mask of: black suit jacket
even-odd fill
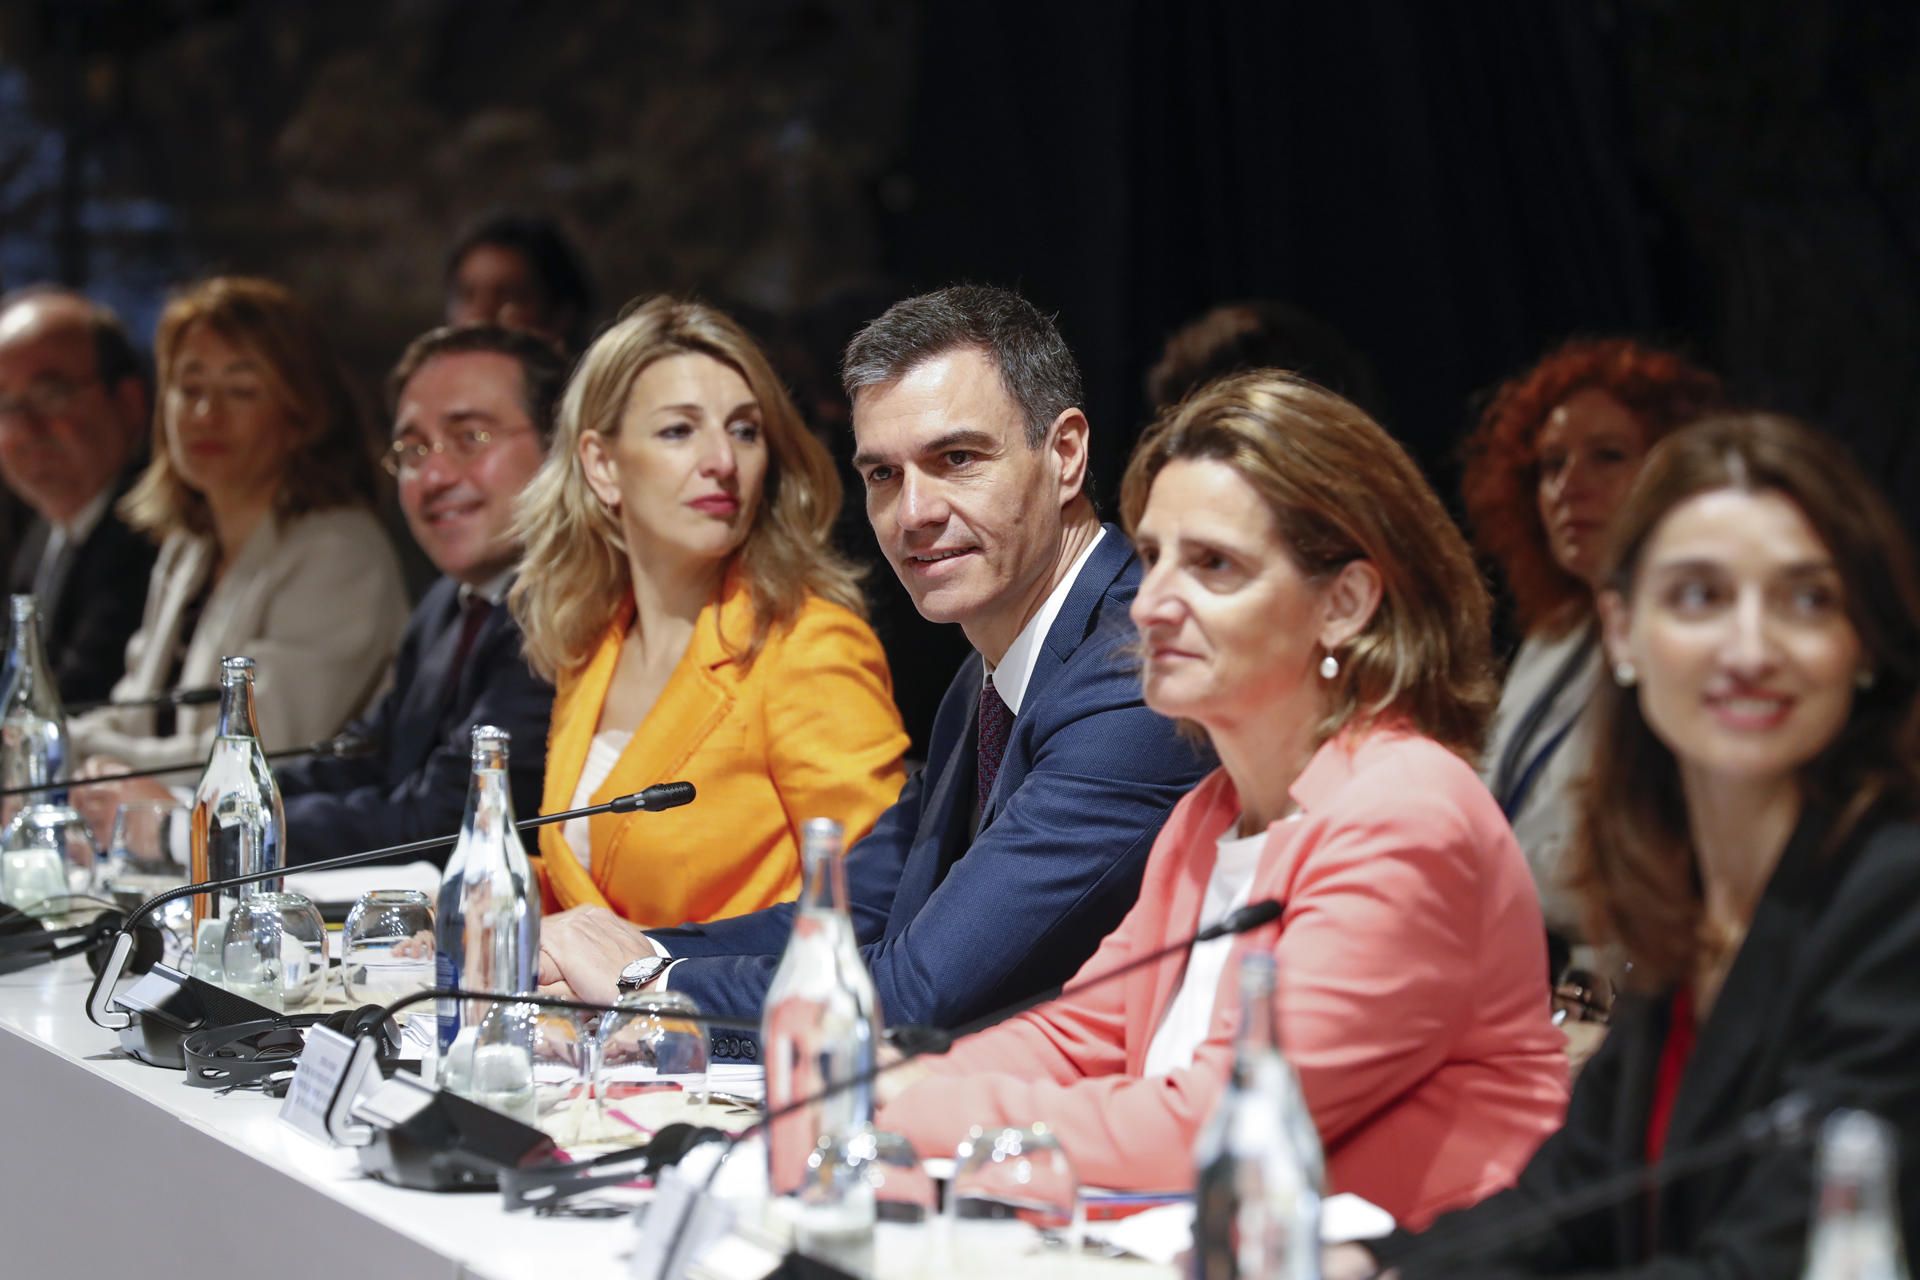
[[[376,745],[372,754],[346,759],[309,759],[275,769],[285,803],[290,863],[298,865],[346,853],[458,832],[471,773],[470,732],[476,724],[492,724],[510,732],[510,782],[517,817],[530,817],[538,813],[553,689],[525,665],[521,633],[504,604],[495,606],[480,627],[452,698],[444,690],[462,626],[457,584],[443,576],[429,590],[412,615],[394,665],[392,686],[369,714],[343,730]],[[450,848],[431,856],[442,864]]]
[[[128,641],[141,622],[157,545],[128,527],[113,509],[140,473],[132,467],[116,483],[110,505],[85,542],[77,548],[62,587],[49,612],[42,601],[41,637],[62,700],[67,704],[104,700],[124,671]],[[12,593],[32,592],[37,568],[52,528],[46,521],[36,517],[27,528],[12,564],[9,585]]]
[[[1698,1036],[1674,1101],[1666,1141],[1668,1156],[1731,1138],[1742,1121],[1792,1092],[1802,1092],[1819,1104],[1867,1108],[1896,1125],[1903,1153],[1901,1211],[1907,1239],[1920,1230],[1920,826],[1884,822],[1823,857],[1827,823],[1813,815],[1801,823],[1758,906],[1744,943]],[[1577,1081],[1564,1128],[1543,1145],[1512,1190],[1438,1221],[1423,1235],[1397,1233],[1373,1247],[1383,1261],[1399,1264],[1404,1276],[1610,1275],[1623,1277],[1793,1279],[1801,1274],[1813,1189],[1810,1150],[1790,1144],[1738,1155],[1662,1189],[1522,1238],[1501,1229],[1517,1215],[1547,1207],[1569,1192],[1644,1165],[1646,1127],[1671,1009],[1671,994],[1622,1004],[1606,1041]],[[1418,1259],[1443,1241],[1465,1245],[1467,1234],[1510,1238],[1443,1265]]]

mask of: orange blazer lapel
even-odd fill
[[[688,766],[733,707],[736,699],[738,668],[724,640],[744,643],[750,634],[752,612],[746,589],[736,573],[729,573],[719,601],[702,611],[689,646],[656,702],[591,801],[599,804],[660,782],[680,780],[689,772]],[[593,880],[600,886],[612,882],[623,849],[620,837],[629,821],[647,822],[645,815],[608,815],[591,819]]]

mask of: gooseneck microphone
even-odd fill
[[[1370,1273],[1367,1280],[1378,1280],[1401,1268],[1453,1267],[1476,1261],[1490,1249],[1547,1232],[1575,1219],[1611,1208],[1637,1195],[1647,1195],[1675,1181],[1778,1147],[1789,1150],[1810,1145],[1822,1118],[1835,1106],[1796,1090],[1743,1117],[1729,1133],[1667,1154],[1654,1164],[1635,1167],[1534,1203],[1516,1206],[1514,1212],[1488,1215],[1488,1221],[1457,1231],[1438,1230]]]
[[[103,708],[128,709],[193,706],[215,704],[220,701],[220,689],[214,685],[167,691],[151,696],[123,700],[99,699],[71,704],[65,708],[68,715],[82,714]]]
[[[205,758],[91,777],[17,786],[0,789],[0,799],[57,790],[71,790],[124,781],[205,769]],[[350,758],[372,753],[376,744],[348,734],[302,746],[265,753],[269,762],[305,757]]]
[[[153,896],[128,915],[90,989],[85,1009],[95,1025],[120,1033],[123,1048],[135,1058],[159,1066],[184,1069],[183,1036],[212,1023],[238,1022],[273,1017],[272,1011],[211,984],[159,963],[124,992],[115,991],[135,942],[133,928],[165,904],[184,897],[220,892],[286,876],[289,869],[279,868],[179,886]],[[599,814],[665,810],[689,803],[696,797],[693,784],[669,781],[607,802],[525,819],[515,825],[522,830]],[[306,864],[297,869],[302,873],[346,868],[453,844],[460,838],[454,834],[373,849]]]
[[[362,1085],[378,1058],[379,1040],[371,1030],[406,1008],[432,1000],[472,1001],[605,1015],[645,1008],[644,1002],[618,1006],[562,998],[442,988],[414,992],[380,1009],[380,1018],[367,1018],[325,1110],[327,1132],[337,1143],[358,1149],[361,1166],[369,1175],[392,1184],[419,1190],[483,1190],[498,1186],[508,1211],[549,1204],[592,1189],[628,1182],[640,1174],[674,1162],[696,1143],[721,1137],[720,1131],[679,1123],[665,1126],[640,1148],[624,1149],[583,1162],[557,1162],[553,1143],[539,1130],[410,1076],[394,1075],[362,1100]],[[757,1032],[759,1021],[662,1007],[659,1016],[714,1029]]]
[[[905,1033],[894,1040],[902,1056],[839,1081],[832,1081],[812,1094],[767,1111],[757,1122],[737,1134],[723,1138],[726,1146],[708,1170],[699,1195],[707,1196],[722,1166],[743,1141],[762,1132],[780,1120],[847,1091],[861,1087],[929,1053],[944,1052],[953,1041],[1053,1001],[1079,995],[1202,943],[1245,932],[1279,919],[1286,905],[1281,899],[1255,900],[1191,935],[1068,986],[1048,990],[944,1031],[925,1027],[901,1028]],[[687,1231],[696,1213],[683,1213],[664,1254],[655,1280],[666,1280],[675,1274]]]

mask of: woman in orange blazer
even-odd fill
[[[541,875],[549,908],[609,911],[646,926],[713,920],[795,897],[800,883],[798,830],[812,816],[834,817],[857,839],[898,795],[906,744],[881,646],[863,619],[856,575],[826,542],[841,492],[830,459],[810,433],[753,340],[728,317],[705,306],[658,297],[630,312],[587,350],[563,397],[553,450],[521,501],[520,528],[527,549],[510,598],[534,667],[556,682],[543,807],[548,812],[597,803],[664,781],[691,780],[698,793],[692,805],[660,813],[607,814],[541,830]]]
[[[1326,1152],[1329,1190],[1355,1192],[1415,1224],[1505,1186],[1562,1118],[1568,1088],[1563,1042],[1550,1022],[1541,915],[1523,855],[1470,762],[1494,702],[1484,589],[1464,542],[1408,456],[1359,409],[1311,383],[1267,370],[1218,382],[1175,409],[1142,440],[1123,483],[1122,510],[1148,570],[1132,608],[1143,642],[1147,704],[1205,729],[1223,765],[1177,806],[1151,852],[1138,903],[1081,971],[1080,982],[1191,933],[1254,899],[1283,901],[1279,920],[1238,938],[1209,943],[962,1041],[947,1055],[884,1077],[881,1127],[905,1133],[926,1156],[950,1151],[972,1125],[1048,1123],[1085,1182],[1128,1189],[1191,1188],[1192,1144],[1228,1079],[1238,1015],[1236,957],[1251,946],[1277,956],[1276,1024]]]

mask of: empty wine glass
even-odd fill
[[[36,804],[21,808],[0,835],[0,900],[24,910],[43,904],[55,908],[64,897],[88,891],[98,858],[98,849],[86,824],[75,810],[66,805]]]
[[[390,1004],[408,994],[434,986],[433,910],[427,893],[416,890],[374,890],[361,895],[346,917],[342,945],[342,981],[347,998],[356,1003]],[[417,1007],[407,1016],[432,1017],[431,1010]]]
[[[221,955],[224,986],[232,991],[278,1012],[297,1012],[320,1003],[327,966],[327,943],[323,919],[314,904],[301,894],[287,892],[254,893],[240,900],[225,922]]]
[[[604,1123],[610,1102],[642,1086],[665,1084],[679,1085],[693,1106],[706,1103],[709,1056],[709,1039],[698,1019],[699,1007],[686,992],[628,992],[618,997],[616,1009],[602,1016],[597,1038],[592,1091]]]
[[[1077,1249],[1083,1233],[1078,1179],[1065,1152],[1043,1124],[1026,1128],[1005,1128],[989,1133],[976,1126],[958,1149],[947,1203],[955,1257],[983,1260],[1024,1252],[1033,1244],[1036,1232],[1047,1241]]]
[[[126,875],[159,875],[176,878],[179,869],[173,858],[170,842],[173,820],[183,809],[171,800],[138,800],[121,804],[116,811],[105,860],[104,876],[115,881]]]

